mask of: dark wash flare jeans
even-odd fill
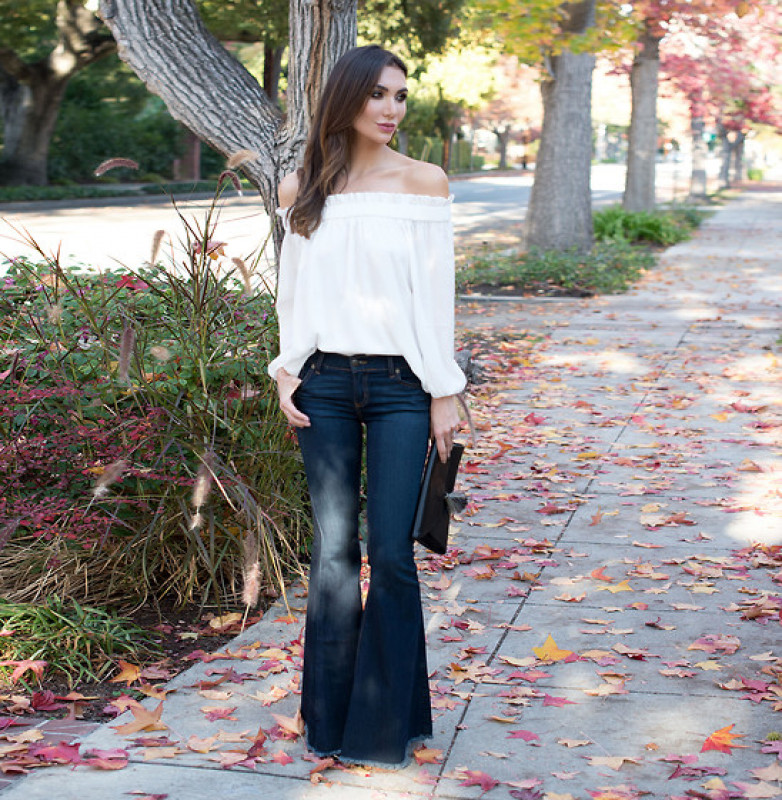
[[[401,765],[407,761],[409,743],[431,735],[432,728],[422,611],[411,533],[429,434],[430,398],[402,356],[343,356],[318,351],[305,363],[294,399],[297,407],[310,417],[311,427],[297,429],[315,518],[305,636],[301,712],[307,727],[308,746],[319,755],[340,755],[342,760],[366,764]],[[368,595],[363,610],[360,591],[359,500],[364,429],[366,434],[368,542],[367,547],[371,574]]]

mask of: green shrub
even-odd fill
[[[749,168],[747,171],[747,176],[748,180],[755,181],[762,181],[764,178],[764,170],[759,168]]]
[[[599,241],[615,240],[636,243],[647,243],[663,246],[669,246],[689,238],[692,230],[700,221],[694,208],[683,212],[651,211],[628,212],[620,206],[614,206],[595,213],[593,219],[595,239]]]
[[[253,603],[261,588],[273,592],[304,551],[307,529],[303,472],[290,430],[276,407],[276,387],[264,369],[279,345],[271,294],[248,288],[244,262],[234,266],[214,243],[215,205],[201,226],[185,222],[184,253],[168,270],[158,265],[137,272],[120,270],[87,275],[63,268],[55,261],[15,261],[0,284],[0,440],[11,443],[0,454],[0,542],[5,542],[0,577],[6,597],[18,601],[38,599],[54,591],[94,602],[118,600],[133,604],[148,593],[171,594],[180,601],[216,602],[236,599],[249,589],[242,577],[262,572],[248,595]]]
[[[532,251],[524,253],[494,254],[474,259],[457,271],[457,283],[460,291],[467,292],[478,287],[502,291],[503,287],[513,287],[516,291],[533,294],[569,293],[574,294],[612,293],[624,291],[654,264],[654,257],[648,250],[634,246],[622,241],[597,243],[590,253],[585,255],[572,251]]]
[[[171,117],[162,101],[148,92],[144,85],[116,55],[112,55],[77,73],[69,83],[53,135],[48,161],[49,180],[56,182],[68,180],[79,182],[93,181],[93,170],[104,160],[121,155],[144,165],[145,171],[171,178],[173,160],[181,155],[184,149],[183,128]],[[135,181],[139,177],[128,169],[119,169],[111,176],[117,181]]]

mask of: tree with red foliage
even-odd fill
[[[655,163],[657,148],[657,102],[661,43],[672,30],[691,30],[698,34],[705,29],[718,29],[732,20],[750,13],[753,7],[764,4],[745,0],[635,0],[632,4],[632,14],[636,18],[640,32],[637,42],[630,76],[632,99],[632,108],[628,147],[628,164],[623,204],[627,210],[651,210],[655,204]]]
[[[499,151],[499,169],[506,169],[508,147],[515,133],[525,146],[539,138],[542,115],[542,108],[536,68],[520,63],[516,56],[504,55],[499,58],[496,68],[498,73],[497,88],[492,99],[481,108],[473,117],[473,123],[491,130],[496,135]]]
[[[693,119],[694,147],[702,148],[703,119],[712,118],[721,141],[723,161],[720,176],[722,186],[729,186],[731,160],[734,164],[734,180],[742,179],[744,142],[753,124],[766,124],[782,130],[782,110],[774,90],[780,68],[780,46],[778,32],[782,15],[774,5],[758,3],[744,15],[727,17],[718,24],[705,25],[695,37],[692,30],[682,28],[674,32],[663,56],[663,68],[673,85],[687,97]],[[705,178],[694,172],[691,194],[697,196],[705,193]]]

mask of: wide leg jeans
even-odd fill
[[[401,356],[347,356],[317,352],[304,366],[294,401],[311,420],[311,427],[297,429],[311,497],[314,527],[305,633],[302,708],[309,748],[321,755],[339,755],[343,761],[389,765],[405,764],[410,742],[431,735],[431,714],[421,602],[411,532],[429,435],[430,398]],[[366,440],[368,558],[370,567],[370,586],[363,608],[360,585],[359,506],[364,432]]]

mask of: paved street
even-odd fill
[[[33,256],[34,252],[25,239],[25,229],[48,255],[59,251],[62,264],[110,268],[123,265],[136,269],[149,260],[154,233],[161,229],[169,233],[169,252],[173,244],[175,254],[181,253],[181,241],[184,237],[184,227],[167,199],[134,198],[118,199],[0,204],[0,258],[24,255]],[[466,238],[500,226],[516,223],[521,227],[533,180],[532,172],[503,177],[485,176],[453,180],[451,185],[455,200],[453,214],[456,234]],[[237,197],[232,190],[225,193],[215,238],[227,243],[226,253],[250,260],[268,237],[268,220],[256,195]],[[592,183],[595,206],[607,205],[621,201],[625,168],[619,165],[599,165],[593,168]],[[199,195],[197,199],[177,198],[183,215],[192,225],[202,224],[211,199]],[[675,165],[660,165],[658,187],[661,201],[669,200]]]
[[[461,479],[473,502],[453,528],[453,549],[447,557],[420,556],[436,735],[402,771],[347,769],[311,758],[283,726],[296,713],[304,598],[301,587],[289,594],[294,618],[279,604],[215,658],[203,659],[170,683],[160,710],[163,729],[120,735],[114,726],[141,719],[131,712],[80,740],[82,749],[124,750],[130,763],[120,770],[60,767],[39,770],[2,791],[2,800],[103,800],[134,795],[178,800],[253,799],[408,800],[412,798],[487,798],[499,800],[633,800],[637,798],[767,798],[782,796],[782,655],[778,649],[782,603],[782,371],[780,365],[782,193],[747,193],[714,214],[693,240],[666,251],[661,264],[625,295],[598,298],[461,303],[458,316],[459,339],[475,356],[483,379],[471,392],[481,438],[468,452]],[[267,737],[258,758],[247,760],[260,725]],[[199,683],[226,676],[216,695]],[[223,707],[222,719],[209,721],[206,706]]]

